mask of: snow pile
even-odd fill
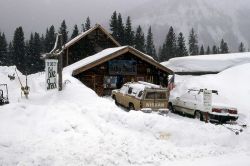
[[[209,55],[191,56],[175,58],[169,60],[169,61],[161,63],[163,65],[169,68],[175,72],[220,72],[224,70],[241,64],[250,63],[250,53],[234,53],[230,54],[221,54]]]
[[[176,97],[182,94],[186,91],[191,88],[197,88],[201,89],[205,88],[209,89],[218,90],[219,94],[222,96],[224,96],[229,99],[232,105],[236,106],[236,108],[238,108],[240,115],[240,119],[243,119],[245,121],[249,121],[250,119],[250,105],[249,101],[250,97],[250,85],[249,87],[250,79],[250,73],[249,71],[250,67],[250,63],[245,64],[237,66],[226,70],[220,73],[215,75],[193,76],[176,76],[176,87],[172,92],[172,97]]]
[[[147,114],[140,112],[132,111],[128,113],[117,107],[111,99],[98,97],[94,92],[66,73],[64,73],[64,80],[68,80],[64,86],[64,90],[60,92],[56,90],[48,91],[45,90],[45,76],[43,72],[28,76],[29,85],[31,89],[29,100],[20,97],[20,93],[18,80],[10,81],[6,75],[13,72],[13,68],[0,67],[0,81],[8,84],[11,97],[10,104],[0,107],[0,165],[23,165],[27,166],[34,165],[111,165],[141,165],[145,166],[154,165],[171,165],[177,163],[181,165],[188,163],[195,163],[190,165],[199,165],[204,162],[215,165],[228,165],[219,158],[230,159],[230,164],[236,164],[240,161],[241,165],[246,166],[250,164],[249,158],[250,150],[250,132],[247,128],[241,135],[237,136],[233,133],[222,126],[216,126],[212,124],[206,124],[196,120],[179,116],[171,113],[166,117],[155,114]],[[242,115],[249,117],[249,113],[242,111]],[[247,93],[243,93],[244,97],[248,97]],[[22,74],[20,79],[24,80]]]

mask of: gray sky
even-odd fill
[[[125,15],[126,11],[130,10],[134,8],[140,4],[150,0],[0,0],[0,31],[5,33],[8,40],[13,38],[14,31],[20,24],[23,28],[26,36],[29,36],[30,32],[41,32],[45,33],[46,28],[52,24],[58,29],[59,26],[63,19],[65,19],[68,26],[69,33],[71,33],[73,25],[77,23],[80,28],[80,24],[85,20],[87,16],[90,16],[92,24],[98,23],[103,24],[107,24],[113,11],[116,10],[120,12]]]

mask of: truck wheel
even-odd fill
[[[115,102],[116,105],[120,105],[119,104],[117,101],[115,96],[113,96],[113,98]]]
[[[134,105],[131,103],[129,103],[129,110],[135,110]]]

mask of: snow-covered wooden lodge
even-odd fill
[[[78,79],[82,82],[87,86],[94,90],[99,96],[109,95],[113,89],[120,88],[124,83],[132,81],[145,81],[164,86],[168,86],[168,75],[173,73],[171,70],[157,62],[152,57],[141,52],[130,46],[122,46],[109,34],[99,25],[96,26],[83,34],[81,34],[71,41],[65,45],[67,50],[64,59],[68,60],[64,66],[68,66],[64,69],[72,71],[72,75]],[[75,49],[86,43],[80,40],[89,40],[89,34],[91,37],[91,42],[86,44],[91,47],[92,51],[88,52],[84,50],[76,50],[87,55],[92,55],[85,58],[80,58],[79,60],[75,60],[74,56],[78,56]],[[94,32],[95,35],[91,34]],[[82,46],[83,48],[87,46]],[[69,66],[66,64],[71,64]],[[87,39],[83,38],[87,37]]]

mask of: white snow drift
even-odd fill
[[[0,165],[23,165],[27,166],[32,165],[123,165],[181,165],[185,164],[192,165],[227,165],[229,160],[231,165],[239,163],[244,166],[250,165],[249,155],[250,157],[250,132],[248,128],[238,136],[224,127],[211,124],[207,124],[188,118],[169,113],[167,117],[154,114],[145,114],[141,112],[132,111],[128,113],[117,107],[111,99],[98,97],[94,92],[69,75],[64,75],[64,80],[68,79],[70,83],[64,85],[64,89],[61,93],[56,90],[49,91],[45,91],[45,77],[43,73],[38,73],[33,75],[29,75],[28,79],[31,90],[29,100],[20,97],[20,87],[17,79],[10,81],[6,75],[14,72],[14,67],[0,67],[0,83],[8,83],[10,94],[10,104],[0,107]],[[201,77],[196,77],[191,85],[217,89],[227,96],[235,97],[234,103],[238,106],[241,113],[242,119],[249,119],[250,115],[250,111],[247,111],[249,105],[247,101],[250,97],[250,92],[247,83],[250,77],[246,70],[250,68],[250,64],[231,69],[215,76]],[[181,77],[176,78],[185,84],[178,83],[175,93],[180,93],[190,83],[192,78],[185,80]],[[233,84],[237,87],[242,87],[237,90],[231,89]],[[20,77],[24,82],[24,76]]]
[[[220,72],[231,67],[247,63],[250,63],[250,53],[233,53],[229,54],[222,54],[208,55],[192,56],[173,58],[166,62],[164,62],[161,64],[169,68],[175,72]]]

